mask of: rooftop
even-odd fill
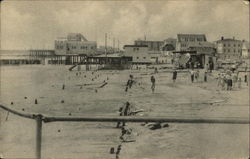
[[[178,41],[181,41],[181,38],[200,38],[204,41],[207,41],[206,38],[205,34],[177,34],[177,37]]]
[[[242,40],[238,40],[233,38],[228,38],[224,39],[221,39],[216,41],[216,42],[229,41],[236,41],[240,42]]]
[[[82,34],[78,33],[69,33],[67,36],[67,40],[72,41],[88,41]]]
[[[148,47],[148,45],[124,45],[124,49],[126,47]]]

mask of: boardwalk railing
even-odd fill
[[[158,122],[179,123],[202,124],[250,124],[250,122],[249,118],[216,118],[218,119],[212,118],[208,118],[204,119],[200,118],[182,118],[154,117],[131,117],[127,116],[117,117],[106,117],[102,116],[96,117],[51,117],[45,116],[41,114],[27,114],[16,111],[2,105],[0,105],[0,109],[1,108],[6,111],[10,112],[21,117],[36,120],[36,157],[37,159],[41,159],[41,155],[42,133],[42,122],[46,123],[53,122]]]

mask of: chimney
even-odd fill
[[[221,40],[224,40],[224,37],[222,35]]]

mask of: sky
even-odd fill
[[[97,41],[98,46],[104,45],[105,37],[106,32],[108,36],[108,45],[112,46],[114,38],[117,46],[117,40],[119,39],[121,49],[123,45],[129,44],[133,44],[134,40],[141,39],[146,35],[147,40],[163,40],[171,37],[176,38],[178,33],[202,34],[206,34],[207,40],[212,42],[219,39],[223,36],[226,38],[230,38],[234,37],[240,40],[249,40],[249,5],[246,1],[240,0],[195,0],[143,1],[141,0],[135,1],[63,1],[63,0],[57,1],[5,1],[1,2],[1,49],[54,49],[54,41],[59,37],[66,37],[68,33],[80,33],[86,37],[89,41]]]

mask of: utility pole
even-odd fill
[[[113,53],[115,53],[115,38],[113,38]]]
[[[105,55],[107,58],[107,33],[105,33]]]
[[[118,53],[120,49],[119,48],[120,42],[118,38]]]

